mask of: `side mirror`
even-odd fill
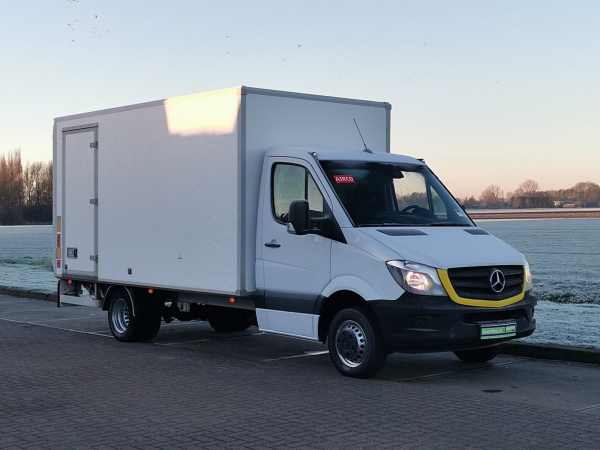
[[[289,222],[293,226],[294,230],[297,235],[301,235],[305,234],[308,228],[309,209],[308,202],[305,200],[292,201],[289,207],[288,218]]]

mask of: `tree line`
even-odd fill
[[[36,162],[22,165],[20,151],[15,151],[0,155],[0,225],[35,224],[47,224],[52,222],[52,162]]]
[[[473,195],[462,199],[463,205],[468,208],[543,208],[566,207],[600,207],[600,185],[592,182],[579,182],[570,188],[555,190],[540,190],[539,184],[534,180],[526,180],[513,192],[504,193],[499,185],[491,185],[485,188],[477,199]]]
[[[20,151],[15,151],[0,155],[0,225],[33,224],[46,224],[52,222],[52,162],[36,162],[22,165]],[[491,185],[483,190],[479,197],[469,196],[460,200],[466,208],[541,208],[564,207],[600,207],[600,185],[592,182],[581,182],[568,189],[542,191],[535,180],[525,180],[514,192],[504,193],[499,185]]]

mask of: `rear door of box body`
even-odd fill
[[[98,130],[97,126],[62,131],[63,147],[62,159],[63,163],[62,179],[63,183],[63,201],[62,218],[63,240],[63,275],[80,275],[92,277],[96,277],[97,273],[97,143]]]

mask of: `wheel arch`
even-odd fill
[[[376,289],[366,280],[354,275],[341,275],[343,276],[338,276],[332,279],[322,292],[322,297],[330,297],[341,291],[352,292],[367,301],[372,300],[376,300],[384,298],[383,294]]]
[[[132,315],[135,316],[136,314],[136,307],[133,294],[130,288],[126,286],[120,285],[109,285],[106,289],[104,293],[104,298],[102,306],[102,310],[108,311],[110,304],[112,300],[112,295],[120,290],[124,291],[129,298],[130,302],[132,306]]]
[[[376,316],[373,312],[369,302],[359,294],[352,290],[345,289],[334,292],[329,296],[324,298],[320,305],[318,325],[318,337],[321,342],[325,342],[327,338],[329,327],[336,313],[343,309],[351,307],[359,307],[367,310],[372,319],[378,325]]]

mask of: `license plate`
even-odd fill
[[[517,327],[515,322],[501,323],[496,323],[480,324],[480,336],[482,340],[499,339],[507,338],[516,336]]]

